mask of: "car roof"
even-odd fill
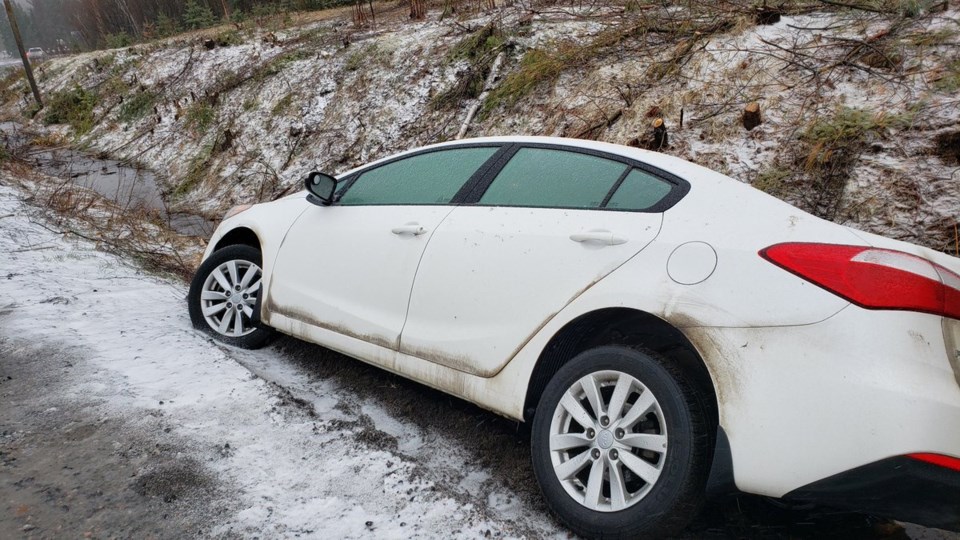
[[[695,182],[699,179],[710,179],[716,181],[724,181],[741,184],[741,182],[722,174],[680,158],[653,151],[611,143],[589,140],[559,137],[535,136],[496,136],[460,139],[414,148],[373,161],[347,171],[337,176],[343,178],[361,169],[416,152],[428,149],[486,144],[509,144],[514,143],[545,144],[597,151],[620,156],[653,166],[691,182]]]

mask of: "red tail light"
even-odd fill
[[[808,243],[784,243],[771,246],[759,252],[762,257],[792,273],[856,304],[867,309],[910,310],[960,319],[960,276],[925,259],[899,251],[860,246]]]
[[[917,453],[906,456],[913,459],[933,464],[942,467],[951,469],[956,471],[960,471],[960,459],[948,456],[928,453]]]

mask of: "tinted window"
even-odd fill
[[[386,164],[364,173],[351,185],[340,200],[341,205],[361,205],[448,204],[463,185],[483,163],[497,151],[498,147],[478,147],[436,151],[418,155]]]
[[[599,207],[612,187],[628,166],[621,163],[589,155],[552,149],[523,148],[518,151],[497,176],[478,203],[489,205],[551,207],[594,208]]]
[[[644,210],[655,205],[667,196],[673,190],[673,185],[659,178],[641,170],[633,169],[627,176],[608,202],[606,208],[630,210]]]

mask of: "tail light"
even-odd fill
[[[917,453],[913,454],[909,454],[907,457],[920,461],[933,464],[937,466],[954,470],[960,472],[960,459],[948,456],[938,454],[926,453]]]
[[[860,246],[808,243],[784,243],[771,246],[759,252],[762,257],[796,275],[863,308],[870,309],[918,311],[952,318],[960,319],[960,276],[923,258],[899,251]]]

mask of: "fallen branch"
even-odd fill
[[[853,4],[831,0],[819,0],[821,3],[833,6],[864,11],[879,14],[890,14],[890,10],[884,10],[859,4]]]
[[[623,109],[619,109],[608,117],[593,125],[585,127],[576,133],[573,137],[580,139],[591,139],[596,140],[603,131],[617,122],[623,115]]]
[[[484,84],[483,90],[468,110],[465,118],[455,138],[460,139],[464,137],[474,117],[486,99],[499,75],[500,69],[505,56],[505,52],[501,51],[494,60]]]

